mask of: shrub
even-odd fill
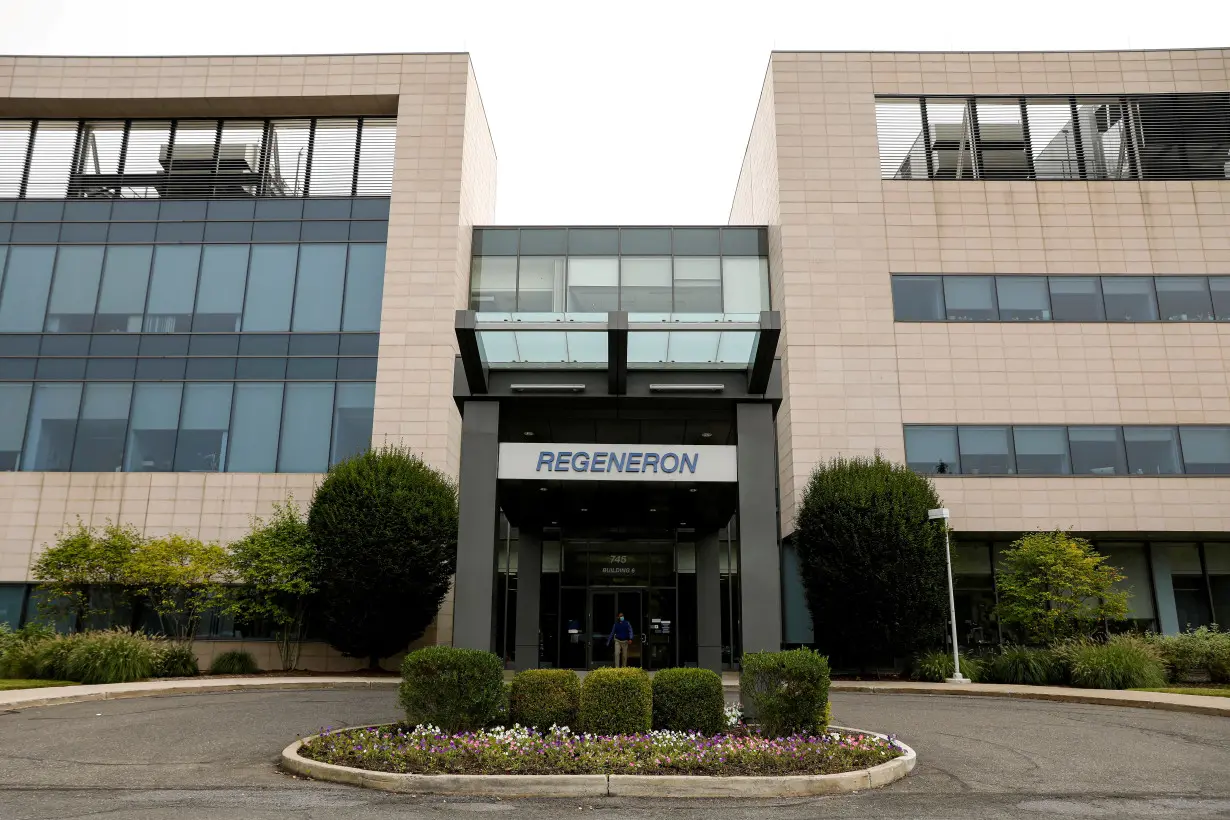
[[[578,719],[582,732],[599,735],[639,734],[650,731],[652,724],[652,686],[648,675],[642,668],[598,668],[587,675],[582,684]]]
[[[29,624],[16,631],[7,631],[0,636],[0,678],[30,678],[34,677],[37,654],[42,644],[55,638],[56,634],[50,627],[37,624]]]
[[[57,635],[36,645],[32,655],[32,677],[37,679],[56,680],[71,680],[68,663],[69,656],[74,647],[86,635],[80,633],[71,635]]]
[[[1064,676],[1064,669],[1055,652],[1049,649],[1043,648],[1009,645],[993,656],[985,663],[981,671],[982,679],[1005,684],[1046,685],[1062,683]],[[951,669],[950,659],[947,667]]]
[[[169,644],[159,647],[152,676],[157,678],[174,677],[190,677],[200,675],[200,670],[196,656],[191,647],[181,644]]]
[[[652,680],[653,727],[657,729],[700,732],[707,735],[713,735],[721,731],[725,722],[725,699],[721,677],[713,670],[694,668],[672,668],[657,672]]]
[[[237,650],[224,653],[215,657],[210,666],[209,672],[213,675],[238,675],[257,674],[260,670],[254,657],[250,652]]]
[[[931,650],[920,654],[912,661],[910,677],[914,680],[934,682],[942,682],[953,677],[953,662],[951,650]],[[983,661],[962,655],[960,659],[961,674],[975,683],[983,678]]]
[[[1068,674],[1071,685],[1084,688],[1113,689],[1148,688],[1165,686],[1165,666],[1156,648],[1144,639],[1130,635],[1113,636],[1107,644],[1080,643],[1075,645],[1069,650],[1070,666]]]
[[[513,723],[546,731],[553,726],[568,727],[577,726],[581,687],[579,677],[572,670],[549,669],[532,669],[521,672],[514,676],[510,689],[509,719]]]
[[[1201,681],[1207,678],[1217,683],[1227,678],[1230,665],[1230,633],[1220,631],[1214,625],[1190,629],[1176,635],[1149,635],[1148,639],[1159,651],[1166,666],[1169,679],[1178,682]]]
[[[124,631],[102,631],[83,634],[77,638],[67,655],[66,666],[67,678],[87,684],[123,683],[151,677],[157,652],[155,644],[145,636]]]
[[[498,720],[505,698],[502,660],[496,655],[486,651],[440,646],[431,646],[408,653],[403,663],[399,699],[409,725],[431,725],[451,733],[477,731]]]
[[[744,653],[739,683],[742,702],[754,720],[758,721],[763,732],[775,737],[783,737],[795,734],[820,734],[827,726],[830,671],[827,658],[813,650],[803,648],[782,652]]]

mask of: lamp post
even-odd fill
[[[951,513],[947,507],[928,510],[928,520],[941,520],[944,527],[948,593],[950,612],[954,673],[953,677],[945,679],[945,683],[960,684],[971,683],[970,679],[964,677],[961,673],[959,665],[958,632],[955,604],[948,521]]]

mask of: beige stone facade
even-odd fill
[[[1230,50],[1187,51],[1067,53],[773,53],[731,211],[731,224],[770,224],[775,306],[783,311],[783,358],[786,400],[778,417],[783,529],[787,533],[810,469],[832,456],[881,452],[893,459],[904,458],[903,423],[969,424],[1230,424],[1230,329],[1223,324],[894,323],[889,274],[1230,274],[1230,181],[1017,181],[880,179],[875,95],[1096,94],[1223,92],[1230,86]],[[1230,479],[1211,477],[947,477],[936,482],[959,531],[1002,532],[1058,527],[1107,532],[1219,532],[1230,528]]]
[[[468,288],[471,225],[494,219],[495,150],[469,55],[447,53],[315,56],[119,58],[0,57],[0,117],[152,117],[396,116],[397,125],[372,442],[403,444],[421,452],[429,462],[456,476],[460,420],[450,395],[455,347],[452,317]],[[251,516],[265,514],[290,492],[302,503],[310,498],[318,476],[301,474],[179,473],[60,473],[0,472],[0,582],[26,581],[32,559],[66,522],[120,520],[151,534],[181,532],[225,543],[245,533]],[[452,611],[447,604],[438,633],[433,629],[425,639],[449,641]],[[328,668],[340,668],[351,662],[330,659]],[[322,654],[318,648],[308,648],[306,659]]]

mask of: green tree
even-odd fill
[[[128,566],[127,581],[135,595],[139,596],[157,615],[163,632],[178,641],[190,645],[194,639],[200,619],[207,610],[219,603],[229,568],[229,555],[221,546],[178,534],[142,541],[133,553]]]
[[[1037,532],[1024,535],[1001,554],[1002,564],[996,575],[998,596],[997,615],[1003,625],[1020,630],[1027,642],[1046,643],[1088,634],[1098,626],[1126,617],[1128,592],[1114,587],[1125,578],[1118,569],[1106,563],[1106,558],[1095,551],[1088,541],[1058,530],[1053,532]]]
[[[90,586],[118,589],[126,582],[132,557],[144,540],[135,527],[114,523],[108,520],[103,527],[86,526],[79,518],[76,524],[57,533],[56,544],[46,547],[34,564],[32,574],[40,583],[40,591],[45,593],[39,603],[40,615],[49,618],[70,617],[76,629],[85,628],[90,619],[110,617],[123,599],[123,594],[90,597]]]
[[[373,668],[383,658],[402,650],[423,634],[439,610],[455,567],[457,543],[457,491],[452,481],[407,449],[384,447],[362,453],[333,466],[317,489],[307,520],[317,552],[317,577],[324,609],[324,626],[329,643],[348,656],[368,658]]]
[[[238,584],[230,590],[229,613],[245,621],[266,620],[275,628],[283,671],[293,670],[298,662],[305,633],[309,598],[315,591],[315,550],[307,522],[291,497],[283,504],[274,504],[274,515],[267,521],[254,517],[249,534],[230,545],[231,578]]]
[[[941,638],[947,610],[945,545],[942,522],[928,523],[927,511],[942,505],[931,481],[901,465],[885,460],[877,453],[874,457],[838,458],[816,468],[809,478],[797,515],[793,540],[799,556],[802,577],[815,628],[815,640],[823,652],[843,663],[854,663],[861,669],[907,655],[934,644]]]

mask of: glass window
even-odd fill
[[[227,471],[232,472],[275,472],[278,446],[278,437],[283,401],[283,385],[278,383],[235,384],[234,407]]]
[[[750,227],[722,228],[721,246],[723,255],[746,256],[767,256],[768,252],[766,232],[762,228]]]
[[[1152,277],[1124,277],[1104,277],[1102,282],[1106,311],[1106,320],[1111,321],[1124,321],[1131,322],[1156,321],[1158,317],[1156,301],[1154,297],[1153,281]]]
[[[325,472],[329,462],[330,434],[334,402],[334,383],[297,383],[287,385],[278,462],[278,472]]]
[[[23,471],[66,471],[70,469],[82,387],[80,383],[67,384],[35,384],[21,467]]]
[[[736,257],[722,259],[722,280],[723,312],[729,314],[757,314],[761,311],[770,309],[768,265],[767,259],[747,257],[743,258]]]
[[[894,317],[896,321],[925,321],[944,320],[946,316],[944,306],[942,276],[922,276],[904,275],[892,277],[892,291],[894,307]]]
[[[53,332],[89,332],[93,326],[103,262],[104,248],[100,246],[83,246],[79,247],[61,247],[57,256],[45,330]]]
[[[1123,431],[1127,455],[1129,472],[1139,475],[1169,475],[1182,473],[1182,466],[1178,446],[1177,429],[1172,427],[1140,427],[1126,426]]]
[[[61,198],[66,196],[68,179],[70,173],[77,136],[77,121],[40,120],[35,133],[29,159],[29,166],[26,196],[33,198]]]
[[[95,327],[95,332],[139,332],[145,305],[153,251],[152,246],[112,246],[107,248]]]
[[[485,228],[474,230],[471,250],[472,256],[513,256],[517,254],[517,244],[518,232],[516,228],[502,229]]]
[[[1122,475],[1128,473],[1120,427],[1107,426],[1075,426],[1068,429],[1073,474]]]
[[[1001,475],[1015,473],[1009,429],[1004,427],[963,426],[958,428],[961,474]]]
[[[86,381],[113,381],[124,380],[131,381],[135,376],[137,360],[130,358],[92,358],[87,361],[85,376]]]
[[[568,251],[570,255],[595,255],[599,256],[614,255],[619,254],[619,242],[618,229],[610,228],[573,228],[569,230]]]
[[[175,472],[217,472],[225,470],[225,463],[233,386],[229,383],[189,383],[184,386],[183,407],[175,453]]]
[[[340,327],[345,275],[347,246],[343,244],[314,245],[300,254],[298,280],[296,287],[292,331],[339,331]]]
[[[286,379],[296,381],[310,381],[335,380],[337,376],[337,358],[296,357],[288,360],[286,364]]]
[[[204,358],[188,358],[185,376],[186,381],[200,381],[231,380],[235,378],[236,360],[232,358],[220,357],[208,357]]]
[[[625,257],[620,260],[621,270],[621,309],[628,312],[669,314],[672,310],[672,280],[671,261],[669,257]]]
[[[348,334],[341,336],[339,353],[343,356],[376,356],[379,348],[379,336],[375,334]]]
[[[513,257],[475,257],[472,261],[471,288],[471,309],[481,312],[511,313],[516,311],[517,258]]]
[[[1051,315],[1046,276],[1002,276],[996,278],[996,284],[1000,319],[1006,321],[1028,321],[1051,320]]]
[[[361,142],[359,149],[357,181],[355,193],[359,195],[388,195],[391,191],[394,163],[394,150],[396,139],[396,121],[392,119],[368,119],[362,121]]]
[[[1218,321],[1230,321],[1230,276],[1209,277],[1213,307]]]
[[[313,196],[327,196],[350,195],[353,191],[358,123],[355,119],[322,118],[317,120],[315,128],[309,193]]]
[[[79,472],[118,472],[122,468],[132,389],[132,384],[92,383],[86,385],[74,447],[72,470]]]
[[[254,242],[269,243],[294,243],[300,240],[302,223],[297,221],[265,221],[254,223],[252,227],[252,238]]]
[[[673,260],[675,292],[674,313],[704,313],[721,314],[723,309],[721,287],[721,274],[720,261],[714,258],[692,257],[677,257]]]
[[[620,245],[621,253],[625,255],[669,255],[671,251],[671,230],[667,228],[623,228],[620,233]]]
[[[1180,438],[1186,473],[1200,475],[1221,475],[1230,474],[1230,427],[1185,426],[1179,428]]]
[[[541,256],[523,257],[519,261],[517,304],[516,310],[520,312],[563,313],[565,309],[565,279],[566,261],[564,257]]]
[[[20,627],[23,607],[27,585],[18,583],[0,584],[0,624],[5,624],[15,631]],[[0,142],[0,151],[4,143]],[[4,180],[0,176],[0,185]],[[3,135],[0,131],[0,141]]]
[[[943,276],[947,320],[953,321],[990,321],[998,318],[996,304],[994,277],[986,276]]]
[[[101,243],[107,240],[109,225],[105,223],[67,223],[62,226],[59,239],[63,243]]]
[[[254,218],[256,200],[252,199],[240,200],[223,199],[209,201],[207,208],[207,220],[239,220],[250,221]],[[257,122],[251,136],[258,143],[262,137],[263,126]],[[226,143],[230,124],[224,127],[223,142]]]
[[[954,474],[959,472],[959,466],[956,428],[943,426],[908,426],[904,429],[907,465],[914,471],[927,474]]]
[[[349,246],[342,323],[342,329],[348,331],[377,331],[380,326],[383,284],[384,280],[386,248],[385,244],[358,244]]]
[[[295,245],[266,245],[252,247],[243,317],[243,331],[289,331],[298,249]]]
[[[4,418],[4,423],[0,425],[0,471],[15,471],[18,467],[27,414],[30,404],[31,384],[0,384],[0,418]]]
[[[330,459],[330,465],[362,452],[370,447],[373,426],[375,383],[337,384],[332,447]]]
[[[1045,426],[1019,426],[1013,428],[1017,473],[1023,475],[1067,475],[1072,473],[1068,452],[1067,430],[1058,426],[1049,427]]]
[[[565,255],[567,251],[567,231],[563,229],[521,229],[520,234],[520,252],[521,256],[532,255]]]
[[[1073,276],[1052,276],[1048,279],[1052,314],[1055,321],[1100,322],[1106,319],[1100,281],[1099,277]]]
[[[297,334],[291,335],[288,353],[291,356],[337,356],[339,349],[340,334],[326,333]]]
[[[673,253],[679,256],[707,256],[720,254],[720,231],[716,228],[676,228],[673,232]]]
[[[1029,179],[1030,168],[1026,158],[1022,110],[1019,100],[980,99],[971,104],[971,112],[976,114],[978,143],[977,162],[978,177],[984,179]]]
[[[87,360],[76,358],[42,358],[37,362],[36,378],[40,380],[79,380],[84,378]]]
[[[1099,542],[1095,544],[1098,551],[1107,557],[1107,563],[1119,569],[1124,576],[1123,580],[1115,584],[1116,589],[1129,593],[1127,618],[1147,622],[1138,625],[1143,628],[1152,628],[1155,616],[1151,591],[1152,583],[1148,557],[1143,544]]]
[[[108,242],[115,243],[151,242],[155,239],[156,223],[112,223],[108,235]]]
[[[619,310],[619,273],[618,260],[614,258],[573,258],[568,259],[568,295],[567,308],[568,312],[589,313],[604,313]]]
[[[10,251],[7,270],[0,293],[0,332],[37,332],[43,329],[49,294],[56,247],[13,247]]]
[[[252,237],[252,222],[210,222],[206,224],[204,235],[204,241],[208,243],[225,242],[249,242]]]
[[[1164,321],[1210,321],[1214,318],[1207,277],[1199,276],[1166,276],[1155,277],[1159,314]]]
[[[243,308],[245,284],[247,276],[249,245],[208,245],[203,248],[199,283],[193,319],[192,330],[196,332],[239,332]]]
[[[9,157],[14,157],[15,161],[0,162],[0,198],[13,198],[19,195],[21,182],[24,170],[24,159],[28,151],[31,122],[27,120],[0,120],[0,154]],[[0,218],[11,218],[12,211],[5,212],[4,206],[0,204]]]
[[[161,246],[156,249],[144,324],[144,332],[184,332],[190,329],[196,291],[201,249],[199,245]]]

